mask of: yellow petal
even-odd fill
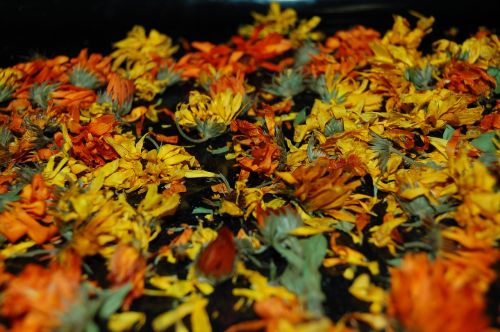
[[[142,328],[146,322],[146,318],[144,313],[140,312],[136,312],[130,311],[131,312],[126,312],[113,314],[110,318],[108,322],[108,327],[110,331],[115,332],[127,331],[134,330],[138,330]]]

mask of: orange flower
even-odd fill
[[[198,78],[201,73],[209,72],[209,68],[212,67],[224,74],[230,74],[239,71],[243,69],[238,62],[243,55],[243,52],[236,52],[228,46],[223,44],[219,45],[215,45],[208,42],[193,42],[192,47],[199,51],[188,53],[179,60],[175,66],[175,70],[181,72],[181,76],[185,78]]]
[[[76,158],[81,160],[87,165],[93,167],[100,166],[119,157],[114,149],[106,142],[106,138],[110,137],[116,122],[114,115],[105,115],[91,121],[88,125],[84,126],[76,127],[76,137],[70,134],[71,144],[71,154]],[[63,134],[59,132],[54,137],[56,143],[59,147],[63,147]]]
[[[87,70],[98,78],[100,82],[104,82],[111,71],[111,63],[112,59],[108,56],[105,57],[100,54],[95,53],[88,55],[88,49],[82,49],[77,57],[70,60],[73,68],[79,68]]]
[[[370,47],[370,43],[380,38],[380,34],[376,31],[372,29],[368,29],[362,26],[357,26],[349,30],[343,30],[336,32],[334,36],[327,39],[325,44],[328,49],[333,52],[334,57],[340,62],[340,70],[342,74],[346,74],[358,67],[366,65],[367,61],[367,58],[374,54]]]
[[[445,68],[443,74],[443,80],[438,84],[441,86],[456,92],[467,93],[477,95],[485,94],[487,92],[493,87],[495,86],[496,82],[494,78],[489,76],[485,71],[476,65],[463,61],[451,61]]]
[[[67,56],[58,56],[52,59],[37,59],[30,62],[18,64],[12,68],[19,70],[24,73],[24,81],[22,87],[30,87],[33,83],[54,82],[66,81],[66,72],[70,66],[69,59]]]
[[[80,285],[80,261],[76,258],[66,264],[52,263],[47,269],[35,264],[28,264],[19,275],[11,278],[2,295],[2,299],[0,308],[2,316],[10,319],[12,325],[10,331],[15,332],[40,332],[51,331],[59,326],[61,315],[70,309],[72,304],[78,300]]]
[[[205,276],[217,280],[221,280],[233,273],[236,256],[236,247],[233,234],[227,227],[223,227],[219,231],[216,239],[207,245],[200,254],[197,260],[197,269]]]
[[[245,77],[243,73],[238,73],[235,75],[225,75],[211,82],[210,87],[210,94],[212,97],[216,95],[225,92],[227,89],[237,94],[245,95],[246,91],[245,90]]]
[[[46,185],[41,175],[37,174],[32,178],[32,183],[25,186],[20,195],[20,200],[9,204],[9,208],[0,214],[0,233],[6,237],[11,242],[15,242],[27,234],[30,238],[38,244],[44,243],[51,239],[54,234],[58,231],[57,227],[53,224],[53,217],[47,214],[47,209],[48,201],[53,198],[53,193],[51,188]]]
[[[250,147],[250,151],[249,155],[243,154],[237,157],[237,160],[244,171],[248,172],[252,171],[269,175],[278,167],[281,150],[277,144],[273,140],[270,136],[265,134],[262,128],[245,120],[236,120],[231,123],[231,129],[233,132],[238,131],[242,134],[233,136],[233,141],[237,144],[244,146]]]
[[[278,64],[268,61],[283,54],[292,48],[292,43],[281,35],[277,33],[271,33],[267,35],[262,39],[258,39],[259,32],[258,28],[251,37],[247,40],[240,36],[233,36],[231,40],[236,46],[236,50],[244,53],[246,56],[243,60],[246,67],[246,73],[253,72],[259,67],[273,71],[282,71],[287,66],[293,63],[293,58],[287,58],[280,60]]]
[[[360,180],[351,181],[353,175],[348,172],[333,160],[333,164],[328,158],[318,158],[314,164],[306,166],[301,166],[291,173],[293,178],[292,184],[295,186],[295,196],[299,198],[304,203],[307,210],[312,211],[316,211],[320,210],[333,217],[345,220],[346,213],[341,211],[345,207],[351,193],[361,184]]]
[[[401,326],[408,331],[431,332],[457,332],[461,331],[476,332],[485,331],[488,326],[488,319],[484,312],[486,304],[484,294],[476,289],[477,278],[456,278],[463,274],[474,275],[474,272],[468,273],[471,265],[458,265],[447,260],[439,259],[431,263],[425,254],[406,255],[401,267],[391,269],[391,289],[388,307],[388,314],[399,322],[394,326]]]
[[[129,283],[133,286],[123,303],[123,309],[128,310],[133,300],[134,299],[140,297],[144,291],[144,278],[147,265],[145,259],[137,249],[129,245],[119,245],[115,251],[109,263],[109,271],[108,278],[112,284],[112,287],[119,288]]]
[[[53,107],[55,108],[57,113],[62,113],[62,111],[66,109],[70,110],[77,109],[85,109],[89,108],[92,103],[96,101],[96,94],[92,89],[82,88],[71,85],[63,85],[59,87],[54,91],[50,93],[50,97],[52,102]]]
[[[131,80],[124,78],[117,74],[111,73],[109,76],[109,82],[107,87],[106,92],[111,98],[113,102],[117,103],[118,106],[122,106],[132,101],[135,90],[134,84]]]

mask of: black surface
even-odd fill
[[[175,38],[184,37],[190,40],[208,40],[218,42],[226,41],[230,35],[235,33],[240,24],[252,22],[250,11],[266,12],[269,2],[261,1],[221,0],[217,1],[181,0],[143,0],[73,1],[59,0],[41,1],[33,0],[7,1],[0,1],[0,27],[1,31],[0,62],[2,67],[26,60],[37,54],[52,56],[59,54],[75,55],[82,47],[89,47],[91,52],[109,53],[112,42],[122,39],[134,24],[141,24],[148,28],[155,28]],[[434,15],[436,19],[435,30],[441,32],[453,26],[461,28],[462,37],[465,37],[481,25],[494,29],[499,25],[496,17],[500,12],[500,1],[473,1],[403,0],[399,1],[315,0],[281,1],[283,7],[292,6],[296,8],[300,17],[305,18],[315,15],[321,16],[323,20],[319,28],[329,34],[356,24],[361,24],[384,31],[392,26],[392,14],[397,13],[409,16],[408,11],[413,9],[427,15]]]

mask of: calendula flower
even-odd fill
[[[279,175],[287,182],[295,187],[295,195],[304,205],[309,212],[321,211],[333,217],[341,220],[352,219],[347,211],[342,211],[348,200],[353,190],[357,188],[361,183],[359,180],[352,180],[352,175],[346,173],[341,169],[334,169],[330,168],[328,159],[324,158],[318,158],[315,163],[309,166],[302,166],[290,173],[280,173]]]
[[[134,137],[117,135],[112,138],[107,138],[106,140],[118,154],[120,158],[110,162],[92,172],[94,177],[104,176],[104,187],[121,188],[130,192],[139,189],[144,192],[148,184],[166,184],[168,189],[169,185],[175,184],[187,177],[212,177],[216,174],[207,171],[199,170],[199,162],[182,147],[169,144],[165,144],[158,148],[149,151],[143,150],[145,136],[136,142]]]
[[[323,261],[323,266],[328,268],[348,264],[351,266],[359,266],[366,267],[373,275],[379,274],[379,264],[374,261],[369,261],[362,253],[347,246],[338,244],[336,240],[340,237],[340,233],[336,231],[337,232],[333,232],[330,238],[330,247],[334,255],[328,255]],[[351,280],[353,276],[349,276],[345,271],[343,276]]]
[[[119,245],[113,254],[109,262],[109,271],[108,278],[112,285],[112,287],[118,288],[130,283],[132,286],[131,290],[126,297],[122,305],[124,310],[128,310],[133,299],[140,297],[143,293],[144,289],[144,277],[146,269],[146,262],[140,251],[129,245]]]
[[[114,112],[119,116],[123,116],[129,113],[131,109],[135,90],[134,84],[131,80],[124,78],[117,74],[112,73],[109,77],[109,81],[106,90],[105,94],[99,95],[97,99],[98,103],[110,103],[112,106]]]
[[[240,72],[246,72],[245,67],[240,61],[244,54],[242,51],[234,51],[232,48],[225,44],[217,45],[207,42],[193,42],[192,47],[197,51],[188,53],[181,57],[174,67],[176,70],[180,71],[181,77],[188,78],[199,78],[203,73],[210,72],[212,68],[225,75]]]
[[[260,67],[272,71],[282,71],[287,66],[293,63],[293,58],[284,58],[277,63],[270,62],[270,60],[283,54],[292,48],[292,42],[281,35],[277,33],[271,33],[260,39],[257,36],[257,31],[251,38],[247,40],[240,36],[233,36],[231,40],[236,46],[236,51],[241,52],[248,57],[248,58],[244,65],[244,71],[248,73],[256,71]]]
[[[58,229],[53,222],[53,217],[47,212],[50,201],[54,197],[52,188],[48,186],[40,174],[36,174],[33,178],[30,184],[27,184],[20,193],[20,200],[9,203],[7,209],[0,214],[0,232],[11,242],[15,242],[27,234],[32,240],[38,244],[44,243],[50,240],[56,233]]]
[[[191,327],[193,331],[202,331],[211,332],[212,330],[209,318],[205,308],[208,304],[208,300],[197,295],[193,295],[185,300],[184,302],[172,310],[159,315],[153,320],[152,325],[154,331],[164,331],[174,325],[181,330],[187,330],[182,321],[183,318],[189,315],[191,316],[190,323],[191,321]]]
[[[432,130],[441,128],[447,124],[458,126],[463,125],[469,125],[481,119],[481,115],[484,107],[480,106],[473,107],[469,106],[475,97],[468,95],[462,95],[446,89],[441,90],[428,90],[422,93],[406,94],[402,95],[401,102],[413,108],[410,114],[414,117],[410,120],[413,122],[426,133]]]
[[[9,318],[11,323],[10,331],[28,331],[41,332],[56,329],[61,325],[61,319],[68,311],[71,305],[79,301],[80,283],[80,263],[77,258],[64,264],[53,263],[47,268],[34,264],[28,264],[18,276],[13,276],[4,289],[0,309],[3,316]]]
[[[277,3],[273,2],[270,5],[267,15],[256,13],[251,13],[255,21],[254,25],[250,25],[244,26],[239,29],[239,34],[248,37],[252,36],[257,32],[260,37],[264,37],[271,33],[278,33],[282,35],[289,33],[293,26],[295,26],[297,19],[297,12],[292,8],[288,8],[283,11],[281,10],[281,6]]]
[[[284,98],[291,98],[296,95],[300,93],[305,90],[304,80],[302,75],[299,71],[291,69],[286,69],[286,70],[273,76],[272,83],[269,85],[264,86],[264,91],[265,91]]]
[[[381,312],[386,302],[386,295],[385,291],[381,288],[371,283],[370,279],[368,274],[360,274],[353,282],[353,283],[349,289],[349,292],[359,299],[363,301],[371,303],[370,307],[370,311],[376,314]]]
[[[400,16],[394,16],[394,23],[392,29],[385,34],[383,38],[383,42],[387,44],[398,45],[404,46],[410,50],[415,49],[420,45],[421,41],[424,36],[432,31],[431,27],[434,22],[434,17],[426,17],[418,15],[419,20],[418,20],[416,28],[412,30],[410,28],[409,22],[404,18]]]
[[[333,52],[333,56],[340,62],[340,72],[345,75],[352,71],[353,69],[362,67],[367,64],[367,58],[374,54],[370,47],[370,43],[380,38],[380,34],[376,31],[372,29],[368,29],[362,26],[357,26],[349,30],[345,30],[337,31],[333,36],[326,39],[325,44],[329,52]]]
[[[30,62],[22,63],[15,65],[14,68],[23,72],[24,76],[22,87],[28,87],[35,83],[52,82],[66,82],[68,78],[67,75],[68,70],[71,66],[69,57],[62,55],[49,59],[38,58]]]
[[[236,269],[236,274],[240,277],[247,279],[250,283],[250,288],[237,288],[233,289],[233,295],[238,296],[247,297],[251,301],[257,301],[266,299],[276,297],[289,301],[297,301],[297,296],[284,287],[276,285],[274,286],[269,284],[266,277],[256,271],[248,269],[245,266],[242,262],[237,262]]]
[[[453,278],[454,275],[464,273],[469,268],[458,266],[445,260],[439,259],[431,263],[425,254],[421,254],[405,256],[401,268],[391,268],[391,289],[388,304],[388,313],[395,321],[391,324],[395,327],[400,326],[408,330],[429,332],[438,331],[484,331],[488,326],[488,319],[484,311],[486,306],[484,294],[476,289],[474,278],[464,282]]]
[[[196,267],[199,274],[204,277],[214,281],[221,281],[229,277],[234,271],[234,267],[236,259],[236,247],[233,233],[227,228],[222,228],[218,233],[217,238],[211,242],[202,250],[197,258]]]
[[[499,239],[500,219],[500,193],[495,189],[496,183],[496,179],[479,160],[470,160],[463,151],[455,158],[450,160],[449,167],[450,174],[457,186],[458,196],[461,202],[456,211],[455,217],[460,226],[466,229],[468,233],[479,240],[488,242],[492,245]]]
[[[23,77],[23,73],[21,71],[9,68],[4,69],[0,69],[0,103],[8,100],[11,98],[12,94],[20,85],[20,81]]]
[[[309,315],[303,309],[298,301],[289,301],[276,297],[270,298],[256,301],[253,307],[255,313],[262,319],[242,322],[232,325],[226,332],[260,331],[264,329],[267,331],[287,331],[291,329],[298,331],[327,331],[332,330],[341,332],[345,330],[334,326],[331,321],[325,318],[319,319],[310,319]]]
[[[99,87],[105,83],[109,74],[111,71],[111,57],[102,55],[97,53],[93,53],[89,55],[87,49],[82,49],[77,57],[70,60],[71,64],[73,65],[73,69],[69,73],[69,82],[76,86],[93,89]]]
[[[150,241],[156,236],[157,232],[151,223],[126,202],[124,194],[114,198],[111,192],[91,191],[81,193],[69,192],[60,200],[59,207],[61,211],[60,217],[65,223],[72,222],[73,230],[71,245],[81,256],[94,255],[99,253],[106,257],[111,257],[116,250],[117,244],[135,244],[142,250],[147,250]]]
[[[289,36],[292,44],[295,48],[300,46],[306,41],[316,41],[321,40],[324,36],[323,32],[317,31],[312,31],[321,23],[321,18],[318,16],[314,16],[309,19],[301,20],[297,27],[292,31],[290,32]]]
[[[213,96],[202,94],[197,91],[191,91],[189,97],[189,101],[178,105],[175,115],[176,119],[176,124],[182,136],[191,141],[196,143],[203,142],[215,137],[219,136],[224,133],[231,122],[242,110],[243,100],[243,95],[238,93],[234,93],[229,90],[226,90]],[[201,135],[201,139],[193,139],[185,134],[182,127],[196,129]]]
[[[235,151],[238,149],[243,150],[242,147],[249,147],[251,151],[237,153],[236,158],[242,169],[248,172],[254,172],[263,173],[269,175],[278,167],[281,153],[281,149],[269,135],[265,134],[261,127],[244,120],[236,120],[231,125],[231,130],[240,132],[242,135],[234,135],[233,140],[235,144]]]
[[[113,58],[113,69],[115,70],[123,64],[125,64],[125,68],[128,70],[132,69],[137,62],[141,62],[146,59],[150,61],[156,57],[163,58],[169,58],[177,51],[178,47],[173,45],[171,38],[153,29],[147,35],[144,27],[135,25],[128,34],[126,38],[114,44],[116,50],[111,54],[111,58]]]
[[[470,64],[464,61],[451,61],[445,68],[443,72],[443,78],[438,85],[442,86],[456,92],[472,94],[477,96],[485,94],[490,91],[496,84],[496,80],[487,74],[487,72],[474,64]]]
[[[87,166],[81,162],[73,158],[64,156],[61,152],[50,157],[42,172],[43,177],[45,181],[48,185],[55,185],[59,187],[64,187],[66,183],[72,183],[76,182],[78,175],[83,175],[89,170]]]
[[[92,90],[85,88],[80,88],[75,86],[69,85],[62,85],[56,87],[53,91],[49,92],[50,103],[51,107],[51,111],[57,114],[61,114],[65,111],[70,113],[71,112],[77,111],[82,108],[87,108],[96,101],[97,97],[96,93]]]
[[[67,130],[63,130],[62,133],[57,133],[54,138],[57,145],[62,146],[67,143],[70,148],[68,151],[72,156],[82,161],[90,167],[102,166],[107,162],[118,158],[118,154],[104,139],[110,137],[116,123],[115,115],[104,115],[93,120],[89,124],[80,127],[76,133],[69,134]]]

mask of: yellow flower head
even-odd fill
[[[118,48],[110,55],[114,59],[113,64],[113,70],[116,70],[121,64],[125,62],[127,68],[131,68],[134,63],[146,60],[151,60],[153,56],[157,56],[161,58],[169,58],[178,50],[178,46],[172,45],[172,39],[166,35],[162,34],[153,28],[147,37],[145,28],[141,26],[134,26],[132,30],[128,33],[127,38],[115,43],[113,47]]]
[[[221,135],[226,129],[234,118],[241,112],[243,103],[243,95],[239,93],[234,93],[228,89],[211,97],[196,91],[192,91],[189,96],[189,102],[178,105],[175,115],[176,119],[176,123],[179,127],[196,128],[202,136],[202,141]],[[195,140],[185,137],[195,142]]]

